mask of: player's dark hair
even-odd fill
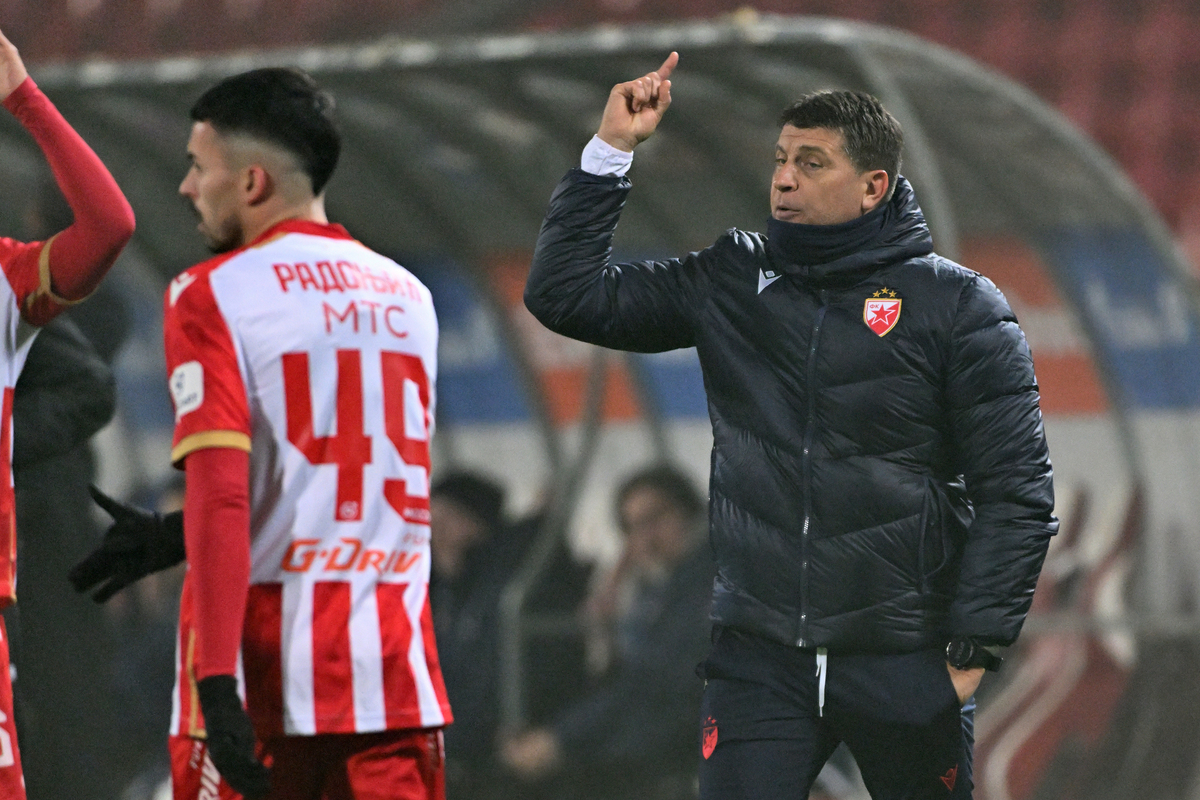
[[[294,155],[311,181],[314,195],[321,192],[335,169],[341,149],[341,137],[334,120],[334,99],[329,93],[319,88],[310,76],[300,70],[291,68],[262,68],[227,78],[206,91],[190,111],[193,122],[207,122],[221,134],[245,134],[281,147]]]
[[[632,474],[620,484],[615,497],[615,509],[618,522],[623,528],[625,524],[621,511],[627,500],[636,490],[648,489],[657,492],[662,495],[673,505],[678,508],[689,523],[696,523],[706,512],[706,501],[690,477],[674,466],[667,464],[661,464],[646,468]]]
[[[804,95],[781,113],[779,120],[779,126],[789,125],[802,129],[822,128],[839,132],[844,139],[846,155],[860,172],[882,169],[887,172],[889,179],[889,198],[894,189],[901,164],[903,133],[900,124],[874,96],[865,93],[848,91],[821,91]]]

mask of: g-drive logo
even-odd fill
[[[197,361],[191,361],[179,365],[173,372],[169,381],[169,385],[175,409],[175,418],[177,422],[186,414],[197,409],[202,405],[204,397],[203,366]]]

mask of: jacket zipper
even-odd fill
[[[808,647],[808,579],[809,555],[808,538],[812,513],[811,480],[811,452],[815,435],[815,418],[816,402],[815,391],[816,355],[821,327],[826,310],[826,293],[822,290],[819,294],[820,304],[813,325],[806,368],[807,398],[807,418],[802,442],[803,446],[801,467],[803,484],[804,514],[801,532],[801,587],[800,612],[796,642],[798,647]]]

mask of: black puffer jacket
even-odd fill
[[[910,185],[902,177],[889,205],[845,227],[841,252],[827,234],[806,251],[782,235],[830,230],[772,222],[772,237],[731,229],[707,249],[676,260],[610,265],[611,240],[630,182],[571,170],[555,191],[539,239],[525,293],[526,306],[545,326],[566,336],[617,349],[648,352],[695,346],[702,366],[714,436],[710,488],[710,531],[717,567],[713,620],[803,647],[826,647],[835,652],[904,652],[943,644],[948,635],[962,633],[1002,646],[1015,640],[1027,611],[1055,522],[1051,473],[1030,352],[1004,297],[988,279],[936,255]],[[867,300],[899,300],[892,326],[881,335],[867,324]]]

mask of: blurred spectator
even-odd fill
[[[15,389],[13,412],[14,439],[13,460],[18,536],[19,606],[14,607],[12,633],[18,678],[14,685],[24,768],[29,800],[68,798],[108,800],[121,780],[121,764],[114,757],[111,727],[115,714],[111,689],[102,677],[108,674],[111,643],[101,608],[70,590],[65,577],[71,565],[90,550],[100,534],[92,514],[87,488],[93,477],[93,460],[88,440],[111,419],[115,408],[115,388],[111,371],[79,329],[63,316],[44,327],[34,342]]]
[[[117,594],[103,606],[114,634],[114,656],[108,669],[119,713],[112,728],[112,735],[120,740],[124,774],[128,779],[120,796],[122,800],[143,800],[157,796],[169,797],[170,775],[168,751],[163,745],[162,732],[169,728],[175,675],[175,649],[179,604],[185,567],[182,563],[174,567],[147,575]],[[184,481],[181,473],[173,470],[162,483],[135,491],[129,500],[131,504],[165,514],[183,508]],[[165,786],[166,794],[154,795]]]
[[[474,472],[456,471],[437,479],[431,489],[431,605],[442,670],[455,720],[445,731],[447,796],[451,800],[479,800],[529,796],[528,787],[516,787],[498,763],[496,749],[500,726],[499,697],[500,598],[543,527],[541,514],[510,522],[503,513],[505,490],[491,478]],[[526,712],[530,719],[544,721],[583,691],[583,642],[558,638],[527,640],[524,648]],[[524,608],[529,613],[574,613],[584,597],[590,569],[575,561],[564,543],[559,543],[541,577],[536,582]]]
[[[472,473],[460,472],[446,476],[432,486],[430,494],[431,526],[431,553],[430,600],[442,671],[455,720],[445,731],[448,797],[468,797],[476,795],[481,776],[490,771],[497,718],[496,696],[497,604],[505,574],[486,553],[503,524],[504,491],[494,480]]]
[[[592,628],[607,631],[611,661],[594,691],[559,712],[546,727],[535,728],[507,742],[502,756],[509,767],[528,779],[558,772],[566,772],[564,780],[573,796],[635,800],[671,800],[695,796],[694,779],[699,748],[696,731],[702,685],[693,671],[708,649],[710,624],[708,614],[714,568],[704,537],[705,501],[689,478],[671,466],[650,467],[627,478],[616,493],[616,516],[625,539],[623,551],[614,569],[600,581],[586,608]]]

